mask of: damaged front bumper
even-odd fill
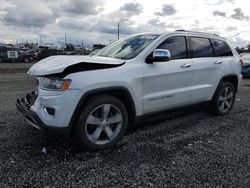
[[[68,136],[69,134],[69,132],[68,127],[55,127],[44,124],[42,120],[39,117],[36,112],[33,111],[31,107],[35,102],[37,98],[37,94],[34,91],[26,95],[26,97],[19,99],[17,99],[16,104],[17,110],[22,113],[28,123],[32,125],[32,126],[36,128],[52,134],[54,135],[63,136]]]

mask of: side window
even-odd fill
[[[213,57],[213,49],[212,45],[210,41],[211,40],[207,38],[195,37],[191,37],[190,40],[192,52],[191,50],[191,56],[194,58],[211,57]]]
[[[213,44],[215,51],[215,55],[216,57],[229,56],[233,56],[233,54],[231,50],[227,44],[226,43],[226,42],[220,40],[214,39],[213,40]]]
[[[184,36],[178,36],[174,37],[171,37],[167,39],[156,48],[159,49],[164,49],[169,50],[171,55],[171,59],[185,59],[187,58],[187,54],[186,39]]]

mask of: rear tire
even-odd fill
[[[74,137],[79,144],[81,148],[86,148],[90,150],[103,150],[112,147],[120,141],[124,134],[126,130],[128,122],[128,114],[125,105],[121,101],[114,97],[109,95],[98,95],[89,99],[82,110],[80,114],[75,128],[74,129]]]
[[[236,89],[233,84],[229,82],[224,81],[220,83],[217,89],[209,106],[209,111],[213,114],[218,116],[222,115],[226,115],[229,114],[234,104],[235,100],[236,93]]]
[[[26,57],[24,59],[24,63],[29,63],[30,62],[30,58]]]

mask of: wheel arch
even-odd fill
[[[218,87],[221,82],[226,81],[232,83],[234,86],[237,93],[238,85],[239,83],[237,82],[239,82],[238,77],[237,75],[233,74],[229,75],[226,75],[222,77],[217,87]]]
[[[208,108],[208,110],[212,113],[217,116],[220,115],[224,115],[228,114],[231,110],[233,106],[235,99],[235,95],[237,91],[238,85],[239,80],[237,75],[224,75],[226,76],[222,77],[215,91],[211,100],[210,101]],[[229,85],[229,84],[234,87],[235,91],[233,92],[235,92],[233,97],[233,101],[230,107],[228,107],[228,111],[224,111],[220,109],[219,104],[219,99],[222,93],[218,93],[221,91],[221,92],[224,91],[220,89],[226,89],[224,88],[223,87],[223,83],[227,85]]]
[[[229,75],[225,75],[222,77],[218,83],[218,84],[212,96],[211,100],[213,100],[217,92],[220,85],[220,83],[223,83],[221,82],[226,81],[232,83],[234,86],[237,93],[237,91],[239,82],[238,80],[238,76],[235,74],[231,74]]]
[[[132,96],[127,88],[120,86],[112,86],[114,87],[109,87],[94,89],[86,92],[80,99],[74,111],[69,124],[69,130],[71,135],[72,131],[72,130],[79,116],[82,109],[83,109],[84,105],[88,100],[90,98],[97,95],[105,94],[110,95],[119,99],[125,106],[127,110],[129,118],[129,122],[134,122],[136,118],[136,110],[134,101],[132,97]]]

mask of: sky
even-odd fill
[[[0,0],[1,4],[0,9],[0,43],[32,42],[37,43],[51,43],[56,44],[64,42],[66,32],[67,41],[76,44],[85,43],[83,44],[100,43],[107,44],[117,39],[117,23],[120,22],[120,30],[121,36],[126,36],[132,34],[146,32],[165,32],[180,29],[213,33],[226,37],[234,46],[244,46],[250,43],[250,0],[166,0]]]

